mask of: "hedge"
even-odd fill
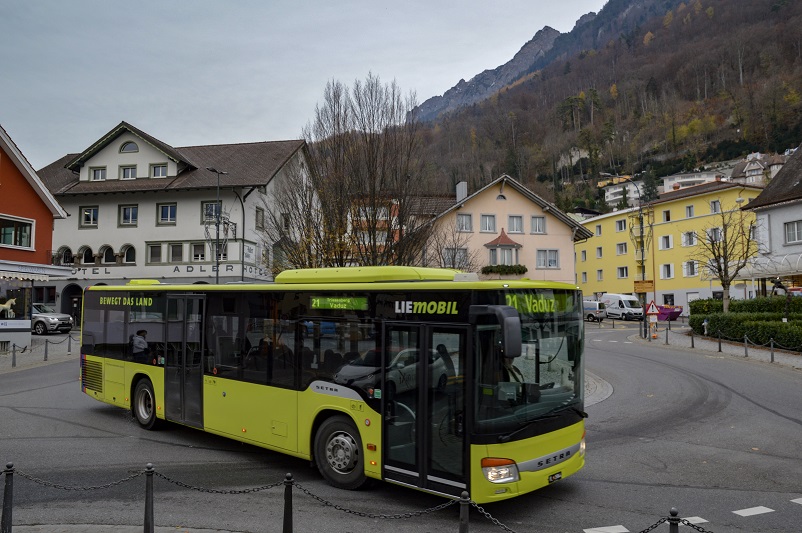
[[[769,345],[772,338],[778,347],[802,351],[802,314],[790,315],[788,322],[782,322],[783,313],[762,313],[717,313],[705,315],[691,315],[688,322],[695,334],[704,335],[704,319],[708,320],[707,334],[711,337],[717,337],[721,334],[721,339],[743,341],[745,334],[751,343],[765,345]]]
[[[527,267],[523,265],[490,265],[482,268],[481,273],[485,275],[491,274],[508,275],[523,275],[528,271]]]

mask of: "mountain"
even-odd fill
[[[433,120],[442,113],[450,111],[479,102],[491,96],[500,89],[509,85],[521,78],[528,73],[538,60],[542,60],[552,48],[555,40],[561,33],[547,25],[532,37],[509,62],[492,70],[487,70],[477,75],[467,82],[463,79],[441,96],[432,97],[421,104],[416,110],[419,120],[426,121]]]
[[[442,96],[423,103],[419,110],[424,138],[421,168],[433,193],[449,192],[461,181],[469,182],[469,190],[477,190],[505,173],[565,210],[577,207],[599,209],[597,182],[600,174],[631,175],[649,171],[655,178],[701,168],[713,162],[740,158],[752,152],[781,153],[802,143],[802,0],[609,0],[597,15],[584,16],[570,32],[557,35],[547,27],[510,62],[457,85]]]
[[[646,19],[681,2],[681,0],[611,0],[602,9],[598,16],[593,12],[583,15],[568,34],[563,34],[548,26],[538,31],[510,61],[492,70],[486,70],[467,81],[463,79],[441,96],[435,96],[423,102],[415,111],[420,121],[430,121],[445,113],[472,105],[486,99],[503,89],[513,85],[529,76],[534,72],[583,49],[593,48],[606,39],[614,38],[621,33],[630,32]]]

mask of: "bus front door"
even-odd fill
[[[384,342],[385,364],[383,387],[384,413],[384,478],[389,481],[458,497],[468,486],[467,456],[465,432],[465,373],[468,345],[468,327],[400,324],[388,323],[385,328]]]
[[[204,307],[204,300],[203,296],[185,295],[169,295],[168,300],[168,316],[165,349],[165,389],[164,394],[166,419],[172,421],[199,428],[203,428],[202,403],[203,379],[202,352],[202,330]]]

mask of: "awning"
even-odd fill
[[[762,278],[771,278],[792,276],[802,274],[802,253],[791,253],[793,254],[775,255],[758,257],[751,260],[749,264],[740,272],[736,279],[744,280]]]
[[[65,277],[70,275],[72,271],[71,267],[49,265],[45,264],[28,263],[12,261],[0,260],[0,280],[46,281],[49,281],[51,277]]]

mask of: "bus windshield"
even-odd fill
[[[530,290],[507,295],[507,302],[517,308],[521,316],[522,338],[521,356],[506,358],[501,350],[501,328],[496,325],[477,325],[476,353],[478,376],[475,418],[478,433],[492,434],[513,432],[541,419],[553,419],[557,412],[571,408],[583,409],[584,385],[581,381],[583,344],[582,303],[575,292],[551,290],[546,291]],[[535,305],[531,302],[547,302]]]

